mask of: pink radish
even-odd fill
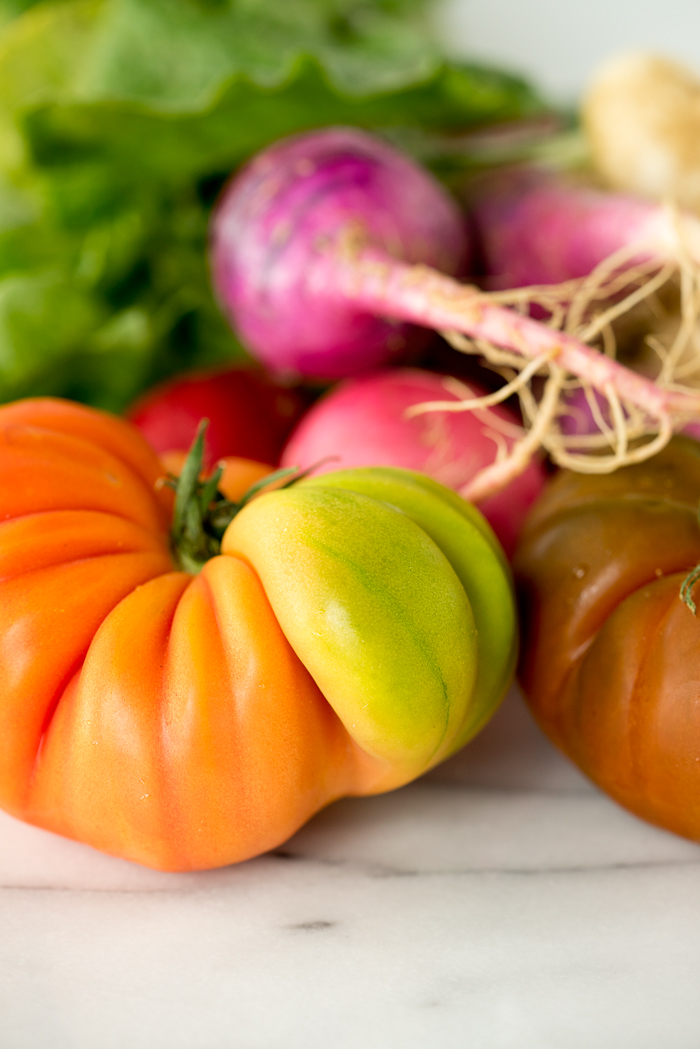
[[[599,267],[607,265],[613,273],[615,258],[626,266],[667,266],[676,260],[683,265],[686,301],[685,320],[679,316],[675,331],[664,332],[670,350],[655,362],[661,386],[673,384],[679,365],[697,383],[700,367],[687,362],[697,315],[697,263],[700,258],[700,221],[688,212],[676,213],[651,201],[629,194],[602,190],[577,179],[534,168],[515,168],[503,171],[472,189],[472,219],[490,286],[512,288],[556,284],[587,277]],[[559,424],[563,434],[588,435],[613,426],[609,404],[601,393],[579,389],[563,394]],[[696,437],[700,432],[700,422],[692,422],[683,429]]]
[[[545,170],[524,167],[504,170],[481,181],[472,192],[471,216],[481,250],[490,287],[509,288],[543,284],[556,284],[586,276],[616,252],[627,252],[626,263],[656,261],[660,264],[677,260],[684,249],[693,258],[700,260],[700,221],[690,214],[674,217],[667,209],[651,201],[633,195],[600,190],[574,178],[566,178]]]
[[[445,386],[446,377],[417,369],[391,368],[340,383],[310,409],[298,425],[283,452],[281,464],[308,467],[330,455],[336,458],[320,467],[320,473],[343,467],[393,465],[423,472],[458,492],[464,489],[479,471],[494,461],[499,451],[510,449],[519,434],[518,418],[502,405],[488,411],[455,413],[433,412],[407,418],[405,410],[418,403],[440,399],[460,399]],[[509,557],[513,551],[525,514],[543,486],[545,473],[540,460],[534,458],[525,469],[506,489],[482,502],[479,508],[489,520]],[[486,393],[470,383],[470,389],[476,397]]]
[[[521,365],[527,381],[534,370],[547,372],[551,380],[543,396],[540,421],[513,450],[513,456],[484,468],[468,487],[468,497],[479,500],[506,485],[525,465],[551,423],[567,373],[579,377],[600,392],[632,405],[650,421],[644,432],[659,437],[631,453],[636,460],[652,454],[667,441],[678,416],[700,415],[700,394],[665,388],[635,373],[577,339],[493,302],[477,288],[464,285],[430,267],[436,263],[454,269],[465,247],[456,214],[438,187],[410,162],[364,132],[348,129],[328,129],[282,141],[254,159],[224,192],[213,219],[211,253],[213,278],[223,306],[254,354],[275,371],[295,370],[328,377],[360,372],[390,357],[399,321],[460,333],[533,362]],[[591,467],[604,472],[630,459],[624,450],[609,463],[601,458]]]

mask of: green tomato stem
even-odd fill
[[[170,474],[165,483],[175,491],[176,495],[170,534],[171,551],[176,567],[191,574],[198,574],[209,559],[220,554],[223,535],[238,512],[254,498],[274,485],[278,488],[290,487],[320,465],[316,464],[303,472],[296,466],[283,468],[273,472],[252,484],[238,502],[229,501],[218,487],[224,467],[220,462],[208,479],[201,480],[203,464],[204,440],[209,420],[202,418],[179,477]],[[284,480],[285,484],[277,484]]]

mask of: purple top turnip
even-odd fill
[[[256,157],[224,192],[215,214],[211,247],[212,270],[219,299],[253,354],[274,371],[328,379],[359,373],[398,355],[406,343],[406,326],[358,308],[337,285],[329,261],[332,251],[351,252],[360,244],[412,264],[423,263],[454,274],[467,259],[465,222],[455,202],[429,174],[377,138],[353,128],[332,128],[283,140]]]

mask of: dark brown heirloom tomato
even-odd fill
[[[700,443],[676,437],[664,451],[651,460],[604,476],[561,473],[553,480],[528,520],[515,560],[524,632],[520,677],[534,715],[550,737],[594,781],[620,803],[643,818],[692,839],[700,840],[700,622],[678,595],[687,573],[700,562]]]

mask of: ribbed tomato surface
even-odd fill
[[[550,736],[588,775],[619,802],[646,820],[700,841],[700,622],[680,598],[681,583],[700,559],[700,444],[679,436],[655,459],[602,476],[560,473],[532,513],[514,562],[521,601],[523,630],[521,680],[536,717]]]

